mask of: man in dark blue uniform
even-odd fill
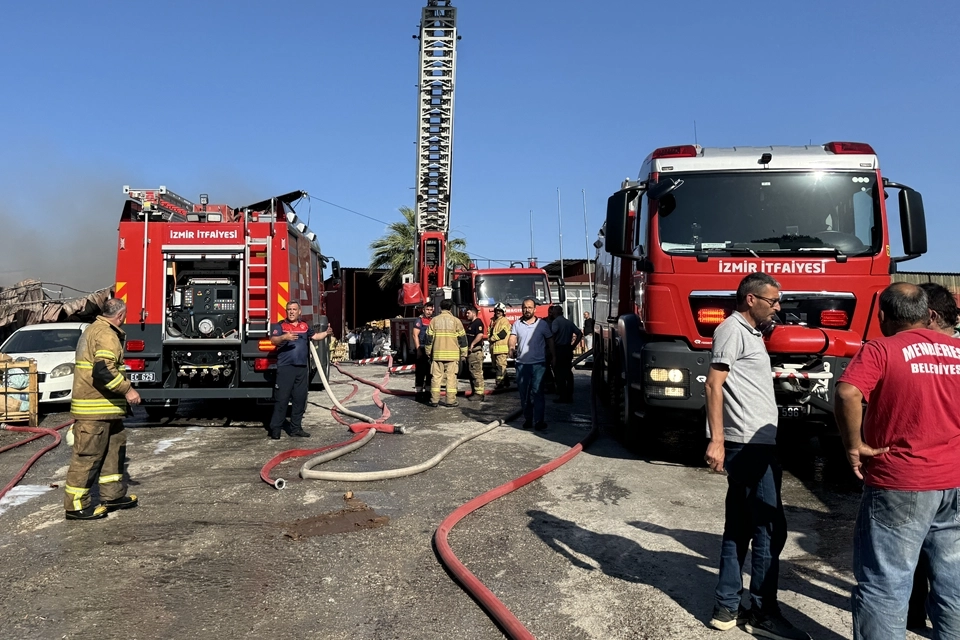
[[[311,437],[302,427],[302,419],[305,412],[309,382],[309,365],[310,352],[307,340],[323,340],[332,334],[329,329],[315,333],[310,326],[300,320],[301,308],[297,302],[290,302],[286,305],[287,317],[286,321],[272,325],[270,333],[270,342],[277,347],[277,372],[274,397],[275,404],[269,428],[270,439],[279,439],[281,430],[286,418],[287,405],[292,399],[291,428],[289,433],[291,437]]]

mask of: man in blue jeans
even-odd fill
[[[775,401],[770,360],[759,327],[773,320],[780,303],[779,283],[767,274],[757,272],[744,277],[737,290],[737,310],[717,327],[713,339],[711,367],[706,382],[706,399],[709,441],[704,459],[715,472],[726,470],[728,483],[716,602],[709,625],[720,630],[729,630],[741,623],[749,633],[776,640],[809,640],[809,635],[797,629],[781,615],[777,601],[779,558],[787,537],[787,526],[781,498],[782,469],[776,455],[778,408]],[[741,608],[743,564],[751,544],[750,610]]]
[[[530,429],[532,425],[538,431],[546,430],[547,425],[544,419],[544,396],[542,382],[548,361],[551,366],[555,363],[554,342],[551,328],[547,320],[535,317],[536,301],[529,297],[522,301],[522,317],[513,324],[508,343],[510,356],[515,358],[517,374],[517,384],[524,417],[523,429]]]
[[[837,384],[835,413],[849,464],[865,484],[854,535],[854,572],[857,583],[852,595],[853,637],[858,640],[904,638],[908,606],[914,573],[921,550],[929,562],[930,594],[926,602],[933,625],[933,639],[960,639],[960,456],[960,415],[955,404],[960,395],[960,340],[928,327],[931,318],[926,291],[910,283],[893,283],[880,295],[878,316],[883,337],[866,343],[852,360]],[[862,401],[868,402],[865,419],[862,410]]]

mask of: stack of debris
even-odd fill
[[[0,342],[22,326],[48,322],[91,321],[99,314],[103,304],[112,294],[112,286],[92,292],[82,292],[65,285],[46,283],[30,279],[0,290]]]

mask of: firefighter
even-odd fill
[[[494,360],[496,379],[496,388],[501,389],[509,386],[509,380],[507,376],[507,355],[509,350],[508,341],[511,330],[511,324],[505,316],[506,306],[500,301],[494,308],[494,319],[490,328],[489,336],[491,356]]]
[[[462,322],[451,314],[453,304],[451,300],[445,299],[440,303],[441,313],[433,318],[427,328],[425,346],[426,355],[431,359],[431,381],[429,406],[438,408],[441,387],[445,382],[447,397],[444,406],[451,407],[459,406],[456,399],[457,389],[457,376],[460,362],[467,357],[467,340]]]
[[[321,341],[332,335],[332,329],[316,332],[308,325],[300,320],[302,311],[299,302],[291,301],[286,304],[287,317],[285,321],[273,324],[271,328],[270,341],[277,349],[277,365],[274,397],[275,403],[268,431],[271,439],[280,439],[280,434],[285,423],[288,404],[291,404],[290,437],[310,437],[311,434],[302,429],[302,419],[305,413],[309,384],[309,362],[310,354],[308,340]]]
[[[66,520],[93,520],[107,517],[109,511],[138,507],[137,495],[127,496],[124,469],[126,437],[123,421],[128,411],[128,404],[140,404],[140,395],[123,374],[123,349],[124,333],[121,329],[127,314],[125,302],[112,297],[104,303],[102,315],[84,331],[77,344],[71,407],[71,414],[76,421],[72,428],[74,441],[71,459],[66,478],[64,503]],[[100,504],[94,505],[89,491],[96,480],[99,484]]]
[[[415,365],[415,378],[416,400],[420,402],[428,401],[429,395],[427,386],[430,382],[430,359],[425,350],[426,332],[434,313],[434,303],[428,300],[423,305],[421,315],[415,320],[413,335],[416,356]]]
[[[485,391],[483,365],[484,360],[483,343],[485,337],[483,323],[478,317],[478,311],[476,307],[471,305],[466,308],[465,312],[468,325],[465,330],[468,346],[467,364],[471,380],[473,393],[469,399],[486,402]]]

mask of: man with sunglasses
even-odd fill
[[[706,380],[706,403],[709,441],[704,458],[712,470],[727,472],[728,488],[725,501],[725,518],[715,608],[709,625],[725,631],[741,623],[748,633],[777,640],[809,640],[808,634],[796,628],[781,615],[777,601],[779,558],[787,537],[786,521],[781,496],[782,469],[776,455],[778,409],[775,400],[770,361],[760,328],[774,320],[780,303],[780,284],[769,275],[758,272],[744,277],[737,290],[737,311],[718,326],[713,337],[711,366]],[[743,564],[751,544],[750,610],[741,608]]]

